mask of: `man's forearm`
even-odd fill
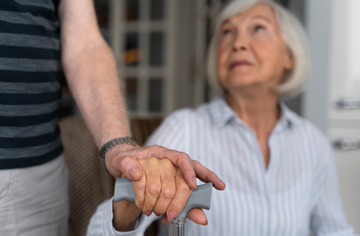
[[[129,127],[126,110],[121,93],[115,61],[112,51],[103,40],[99,40],[99,42],[88,47],[85,46],[76,52],[68,55],[63,60],[65,74],[68,79],[68,83],[71,91],[77,103],[85,121],[91,132],[96,144],[99,148],[108,141],[114,138],[130,135]]]

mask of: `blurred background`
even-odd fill
[[[94,0],[101,33],[114,51],[130,117],[135,118],[162,118],[177,109],[184,107],[194,107],[209,100],[212,95],[206,80],[205,68],[207,47],[210,37],[212,22],[216,14],[226,1],[220,0]],[[312,58],[312,70],[306,92],[286,102],[291,109],[315,124],[328,136],[335,149],[343,204],[349,222],[360,233],[360,46],[360,32],[359,28],[360,18],[360,0],[276,0],[282,5],[294,13],[305,26],[308,33]],[[59,114],[60,118],[72,115],[80,115],[66,85],[64,75],[59,71],[59,79],[63,88],[63,97]]]

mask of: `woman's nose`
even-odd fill
[[[233,48],[234,53],[235,52],[241,51],[245,51],[248,49],[244,46],[236,47],[235,45]]]
[[[245,37],[240,36],[240,34],[237,34],[233,44],[233,51],[235,52],[242,51],[246,51],[248,47]]]

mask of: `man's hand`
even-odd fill
[[[124,174],[129,179],[133,181],[139,180],[143,175],[143,170],[141,165],[138,160],[153,157],[160,159],[167,158],[172,162],[174,166],[178,167],[183,175],[187,183],[191,189],[196,189],[196,177],[205,182],[212,182],[217,190],[225,190],[225,183],[214,173],[200,164],[199,162],[191,160],[189,156],[185,153],[172,150],[156,145],[148,147],[137,147],[127,144],[122,144],[114,147],[105,155],[105,165],[110,174],[119,179]]]
[[[134,225],[142,210],[146,216],[150,216],[153,211],[158,216],[163,215],[162,222],[164,224],[176,217],[182,210],[191,194],[191,190],[180,171],[180,170],[173,165],[169,159],[160,159],[154,157],[150,158],[144,159],[139,159],[140,164],[143,168],[143,173],[140,179],[136,181],[132,181],[136,198],[134,204],[127,201],[122,201],[113,204],[114,219],[113,222],[114,227],[119,231],[129,231],[134,229]],[[202,209],[191,209],[188,214],[189,219],[199,224],[206,225],[207,221],[206,217]]]

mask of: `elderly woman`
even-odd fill
[[[222,177],[227,186],[225,191],[217,191],[213,193],[211,210],[206,213],[208,226],[204,227],[189,221],[186,228],[190,235],[233,235],[256,236],[268,235],[275,236],[309,235],[310,228],[318,235],[329,235],[346,236],[354,235],[353,229],[346,224],[339,196],[335,162],[333,152],[326,137],[313,125],[288,109],[281,100],[298,94],[304,86],[309,69],[309,57],[306,36],[303,28],[295,17],[286,10],[272,1],[262,0],[244,0],[230,2],[218,16],[208,55],[208,76],[211,86],[220,96],[194,110],[188,109],[177,111],[168,117],[150,139],[147,145],[158,144],[185,152],[198,161]],[[156,216],[147,217],[141,216],[138,225],[129,232],[119,232],[112,229],[106,229],[116,235],[141,235],[144,230]],[[99,208],[89,228],[89,232],[106,221],[104,212],[112,207],[108,201]],[[192,217],[196,222],[206,224],[198,211],[198,217]],[[115,222],[118,209],[114,208]],[[128,213],[121,207],[124,217]]]

